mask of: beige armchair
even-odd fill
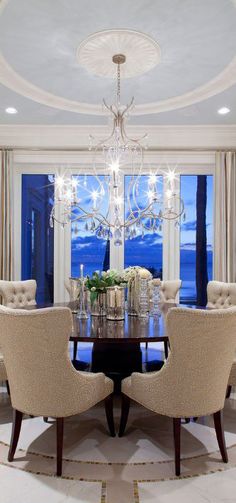
[[[176,302],[176,297],[180,289],[182,284],[182,280],[168,280],[166,281],[162,281],[160,288],[160,292],[161,302],[174,303]]]
[[[236,283],[227,283],[216,281],[210,281],[207,286],[207,301],[208,299],[207,306],[208,308],[221,309],[228,308],[236,305]]]
[[[180,438],[181,418],[198,417],[213,414],[217,438],[223,461],[227,462],[227,452],[225,447],[223,427],[221,420],[221,412],[224,406],[225,394],[233,358],[233,351],[236,345],[236,308],[225,310],[193,310],[185,308],[172,308],[167,316],[167,328],[171,349],[168,359],[160,371],[149,374],[134,373],[122,381],[122,409],[119,436],[123,436],[128,416],[130,398],[141,404],[145,407],[159,414],[173,418],[175,450],[175,467],[176,475],[180,475]]]
[[[216,281],[209,281],[207,288],[207,298],[208,300],[207,307],[213,309],[218,309],[220,308],[224,309],[229,307],[236,306],[236,283],[228,283]],[[229,378],[227,394],[226,396],[229,398],[232,386],[236,386],[236,355],[234,352],[234,359]]]
[[[162,303],[175,303],[177,295],[180,289],[182,284],[182,280],[165,280],[167,281],[162,281],[160,287],[160,299]],[[167,360],[168,354],[168,343],[164,341],[164,349],[165,357]],[[148,343],[146,343],[146,350],[148,346]]]
[[[4,305],[11,308],[21,308],[27,305],[36,305],[35,295],[36,297],[36,289],[37,285],[35,280],[17,281],[10,281],[0,280],[0,296]],[[6,370],[4,364],[3,357],[0,353],[0,381],[5,379],[6,383],[8,392],[9,394],[9,386],[6,375]]]
[[[3,305],[14,309],[17,308],[22,308],[28,305],[35,305],[36,303],[35,296],[36,298],[36,291],[37,285],[35,280],[17,281],[8,281],[0,280],[0,296],[2,296],[3,301]]]
[[[63,431],[64,418],[83,412],[104,399],[107,419],[111,435],[115,435],[114,428],[112,404],[113,382],[102,373],[93,374],[85,372],[77,372],[72,365],[69,356],[68,344],[72,328],[72,318],[71,311],[67,308],[51,308],[28,311],[24,310],[14,310],[0,306],[0,342],[4,356],[11,393],[11,400],[13,409],[13,422],[12,435],[8,457],[9,462],[13,460],[16,449],[20,431],[23,413],[35,416],[50,416],[56,418],[57,428],[57,475],[61,475],[62,469]]]

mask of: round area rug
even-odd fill
[[[175,479],[174,468],[174,454],[172,424],[171,420],[148,411],[134,403],[132,403],[125,436],[112,438],[108,434],[104,409],[102,403],[83,414],[65,420],[63,460],[63,474],[61,478],[89,482],[96,482],[100,484],[100,503],[146,503],[139,499],[139,483],[157,482]],[[235,399],[226,400],[224,417],[226,444],[228,449],[229,461],[228,465],[222,462],[217,443],[212,418],[201,418],[195,423],[182,424],[181,433],[181,478],[187,478],[229,469],[236,465],[236,420]],[[50,477],[55,476],[56,462],[56,426],[54,420],[44,424],[43,418],[24,418],[17,451],[13,463],[8,463],[7,456],[11,432],[11,423],[8,416],[5,420],[1,419],[0,432],[0,464],[19,470]],[[120,410],[118,398],[114,409],[116,426],[118,431]]]

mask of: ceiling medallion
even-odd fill
[[[80,44],[77,50],[77,60],[79,64],[92,74],[102,77],[110,77],[114,78],[116,74],[116,68],[111,63],[114,54],[124,54],[126,59],[125,64],[122,66],[121,73],[122,78],[130,78],[147,72],[156,66],[160,62],[161,56],[161,52],[160,47],[154,39],[147,35],[138,31],[122,29],[101,31],[91,35]]]

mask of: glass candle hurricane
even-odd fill
[[[69,283],[67,288],[69,291],[70,301],[73,313],[77,313],[79,306],[80,286],[80,279],[78,278],[69,277]]]
[[[149,308],[149,280],[145,278],[139,278],[139,290],[138,288],[139,296],[139,311],[138,316],[142,317],[146,317],[148,316]]]
[[[77,318],[82,319],[87,319],[88,317],[87,300],[85,282],[83,277],[80,278],[80,279],[80,284],[79,303],[79,308],[77,312]]]
[[[92,301],[91,299],[90,302],[91,315],[96,316],[106,316],[106,292],[97,292],[97,297]]]
[[[112,286],[107,288],[107,319],[110,320],[123,320],[125,317],[125,288],[120,286]]]
[[[161,315],[160,306],[160,300],[161,302],[160,293],[160,285],[153,285],[152,296],[152,310],[151,312],[153,316],[159,316]]]

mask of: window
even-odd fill
[[[80,274],[80,264],[84,264],[84,269],[85,275],[90,275],[96,270],[107,270],[110,266],[110,243],[108,238],[107,240],[99,238],[99,232],[93,232],[93,223],[92,218],[88,220],[78,220],[71,224],[71,277],[78,277]],[[89,211],[93,202],[92,197],[92,193],[95,191],[99,192],[99,182],[95,176],[91,175],[78,175],[72,177],[76,181],[77,193],[77,197],[83,201],[83,208],[88,211]],[[106,191],[102,200],[98,200],[96,204],[101,204],[101,213],[106,214],[108,207],[108,195]],[[77,209],[75,211],[75,215],[82,215],[82,212]],[[104,176],[98,177],[104,182]]]
[[[54,253],[54,232],[49,223],[54,194],[53,179],[50,175],[28,175],[24,174],[22,177],[22,220],[21,233],[22,237],[21,242],[22,255],[21,268],[21,276],[22,280],[31,279],[35,279],[37,283],[37,302],[53,302],[53,296]]]
[[[181,298],[181,302],[196,302],[197,296],[197,290],[196,279],[204,282],[205,275],[205,283],[212,278],[212,270],[213,256],[212,252],[213,240],[213,175],[181,175],[180,179],[181,187],[181,196],[185,204],[186,216],[186,221],[181,223],[180,236],[180,278],[182,279]],[[206,236],[206,242],[204,242],[204,233]],[[199,238],[197,243],[197,234],[198,232]],[[204,261],[206,267],[204,268]]]
[[[148,269],[154,277],[162,277],[162,242],[163,238],[162,233],[162,227],[156,232],[147,231],[151,223],[147,220],[145,223],[147,229],[142,232],[137,225],[136,228],[137,235],[125,241],[124,254],[124,267],[139,265]],[[137,211],[137,206],[142,207],[143,197],[148,188],[148,181],[149,175],[142,175],[139,180],[139,185],[137,188],[136,198],[137,204],[135,205],[133,196],[131,199],[132,211]],[[125,179],[125,212],[126,218],[129,211],[129,207],[127,198],[131,176],[126,174]],[[163,193],[163,181],[162,176],[157,176],[158,182],[157,184],[161,193]]]
[[[55,161],[48,167],[40,167],[37,153],[37,165],[33,168],[24,164],[16,166],[14,182],[15,201],[14,210],[14,235],[15,279],[24,279],[35,278],[37,282],[37,302],[63,301],[67,299],[64,283],[69,276],[77,277],[80,273],[80,263],[84,264],[84,273],[90,275],[96,270],[105,270],[111,267],[121,269],[129,266],[140,265],[150,270],[154,277],[160,277],[165,280],[181,278],[183,283],[179,298],[182,303],[196,302],[197,296],[196,269],[199,264],[199,241],[197,244],[197,231],[201,226],[206,233],[207,279],[212,279],[213,249],[213,235],[214,165],[209,163],[206,169],[203,165],[197,168],[177,167],[175,183],[176,189],[180,188],[186,211],[186,221],[182,221],[179,228],[174,222],[164,221],[163,225],[154,232],[142,231],[140,226],[136,226],[136,234],[124,241],[120,247],[115,247],[112,239],[102,239],[98,231],[92,228],[92,216],[87,220],[73,221],[72,225],[63,226],[55,221],[54,228],[50,228],[50,216],[54,195],[53,179],[56,173],[63,176],[64,168],[58,166]],[[97,179],[86,166],[83,172],[72,166],[70,173],[76,183],[77,197],[83,201],[83,208],[90,210],[93,198],[92,193],[98,189],[100,179],[104,181],[102,171]],[[139,179],[139,186],[135,196],[141,208],[143,193],[148,191],[148,179],[150,175],[142,175]],[[126,215],[129,210],[127,196],[131,175],[127,173],[120,182],[124,192],[124,211]],[[206,205],[205,218],[201,207],[198,187],[206,179]],[[157,175],[160,194],[164,194],[166,184],[163,167],[161,175]],[[108,206],[108,194],[106,189],[104,196],[96,203],[101,204],[101,213],[106,213]],[[198,271],[198,281],[206,278],[206,274]],[[74,207],[75,217],[82,214],[82,210]],[[131,195],[131,208],[135,207],[133,197]],[[20,232],[22,237],[21,244],[18,238]],[[50,155],[47,162],[52,162]],[[146,225],[151,225],[147,220]]]

